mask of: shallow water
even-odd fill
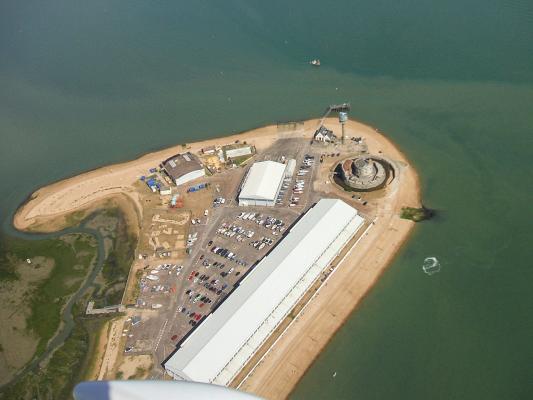
[[[10,233],[11,214],[23,199],[41,185],[105,164],[122,161],[166,146],[239,131],[268,123],[318,116],[329,103],[349,101],[352,105],[351,117],[373,125],[390,136],[414,163],[422,178],[424,204],[439,211],[437,219],[420,224],[407,246],[313,366],[293,394],[295,398],[443,398],[530,398],[533,394],[531,377],[533,310],[531,255],[531,183],[533,78],[533,8],[530,2],[493,0],[427,2],[421,1],[337,1],[333,6],[319,1],[282,2],[214,1],[157,4],[120,1],[28,3],[11,0],[0,4],[0,204],[2,228]],[[428,256],[438,257],[441,272],[428,277],[420,267]],[[312,69],[306,62],[319,56],[323,65]]]

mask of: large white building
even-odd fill
[[[228,385],[276,328],[286,317],[310,287],[356,233],[364,222],[355,209],[340,200],[334,199],[322,199],[301,218],[269,255],[262,259],[223,303],[198,326],[196,330],[187,338],[165,364],[165,369],[173,378],[223,385]]]
[[[244,180],[238,199],[241,206],[274,206],[279,191],[283,181],[286,165],[272,161],[255,162],[248,172]]]

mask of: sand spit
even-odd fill
[[[414,227],[414,222],[398,218],[403,206],[420,207],[419,179],[416,172],[407,159],[393,143],[373,128],[350,120],[346,125],[346,133],[350,136],[364,136],[370,153],[382,155],[393,162],[397,175],[383,196],[370,205],[373,222],[354,247],[346,251],[335,272],[321,288],[317,295],[294,320],[290,326],[263,357],[261,361],[243,381],[233,383],[241,389],[268,399],[282,399],[288,396],[306,371],[390,263]],[[22,230],[35,229],[42,231],[57,229],[53,221],[117,194],[127,195],[135,202],[139,201],[133,185],[148,169],[158,165],[164,159],[185,150],[181,145],[146,155],[134,161],[105,167],[44,187],[33,194],[31,199],[20,207],[14,218],[15,227]],[[187,145],[187,150],[194,152],[211,145],[222,145],[239,140],[254,144],[259,152],[284,135],[275,124],[228,137],[208,140]],[[329,181],[332,165],[325,162],[314,183],[314,190],[324,195],[334,195],[354,204],[349,193],[344,192]],[[319,123],[317,119],[304,122],[304,129],[290,135],[310,138]],[[336,119],[330,118],[325,123],[336,131],[340,128]]]
[[[146,175],[148,170],[158,165],[161,161],[181,152],[188,151],[195,152],[205,147],[232,143],[237,140],[244,141],[255,145],[258,151],[267,147],[278,138],[278,130],[276,125],[271,125],[239,134],[192,143],[186,146],[178,145],[159,151],[147,154],[133,161],[102,167],[46,186],[33,193],[30,197],[17,211],[13,220],[14,227],[20,230],[29,230],[41,232],[50,232],[60,229],[66,222],[58,225],[57,220],[75,212],[89,208],[96,202],[118,195],[127,195],[138,205],[139,198],[133,185],[141,176]],[[312,120],[307,123],[310,133],[318,120]]]

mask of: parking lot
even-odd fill
[[[177,308],[176,318],[172,321],[170,329],[175,342],[179,341],[183,337],[218,305],[228,295],[251,268],[270,251],[281,238],[286,230],[296,219],[298,214],[291,210],[285,209],[265,208],[255,209],[247,206],[246,211],[238,207],[226,207],[216,222],[212,221],[209,231],[201,248],[191,261],[189,272],[184,275],[185,283],[177,294]]]
[[[235,200],[239,185],[248,167],[229,170],[210,178],[210,189],[184,196],[187,210],[191,207],[191,222],[187,224],[184,237],[187,255],[180,258],[138,260],[143,263],[138,304],[139,316],[129,321],[124,334],[126,338],[125,351],[132,354],[155,353],[156,360],[163,361],[174,349],[177,344],[188,336],[234,289],[238,283],[280,240],[297,218],[310,206],[314,196],[311,185],[319,157],[307,140],[299,139],[283,139],[257,157],[254,161],[270,160],[279,161],[296,160],[294,174],[284,180],[275,207],[239,207]],[[162,213],[156,223],[168,224]],[[155,227],[164,235],[168,226]]]
[[[207,210],[209,215],[201,218],[200,224],[190,225],[189,235],[194,238],[188,259],[182,262],[163,260],[146,261],[140,283],[141,287],[138,305],[141,317],[134,325],[127,326],[125,351],[134,354],[143,354],[155,351],[158,359],[162,360],[168,356],[178,342],[184,338],[233,290],[240,279],[275,246],[300,214],[292,208],[264,207],[242,207],[225,205]]]

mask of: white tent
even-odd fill
[[[246,206],[274,206],[276,199],[284,177],[286,165],[272,161],[255,162],[248,172],[239,195],[239,205]]]
[[[276,328],[286,317],[310,287],[341,251],[363,224],[364,220],[358,215],[356,210],[342,201],[335,199],[322,199],[297,222],[287,235],[243,280],[230,296],[182,343],[180,347],[165,364],[165,368],[169,374],[175,378],[222,385],[228,385]]]

